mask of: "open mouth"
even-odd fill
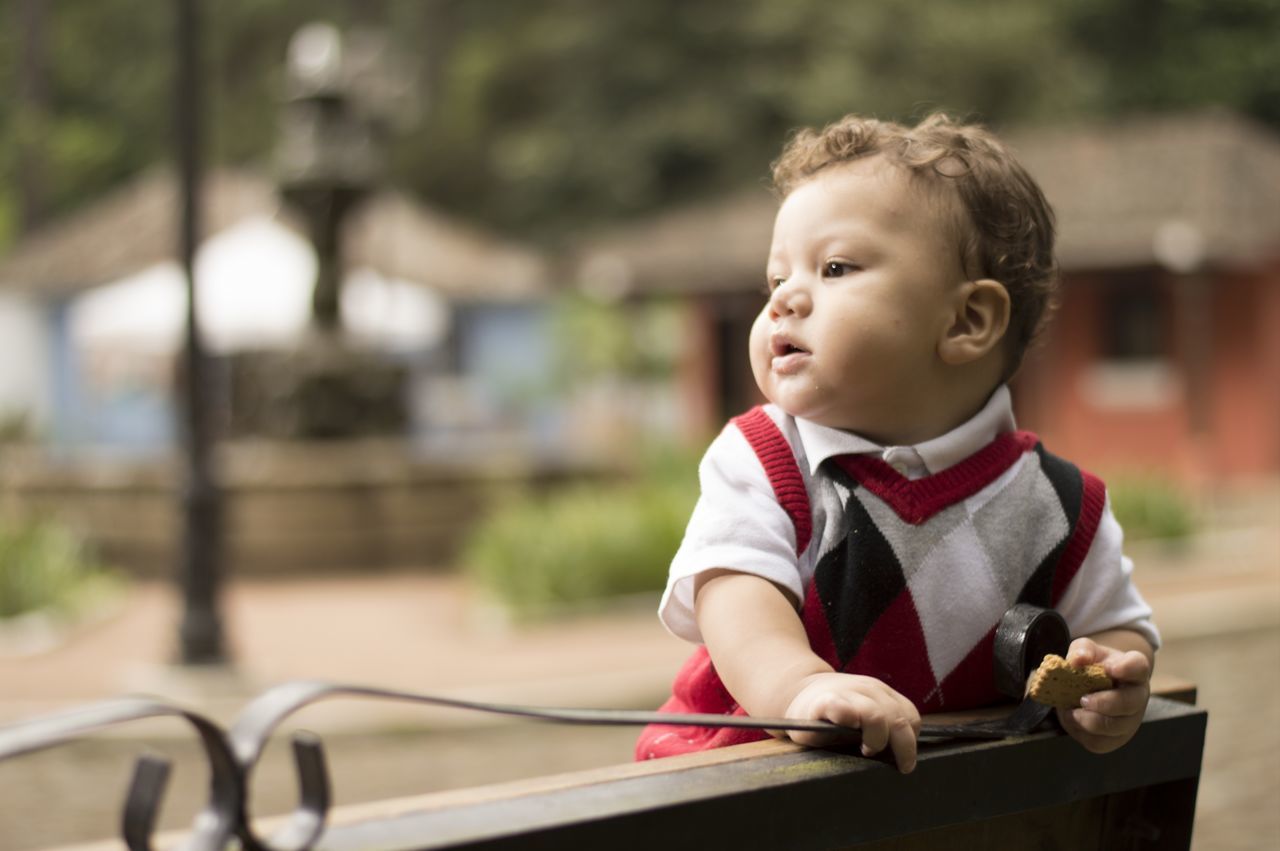
[[[810,354],[809,351],[797,345],[787,338],[782,336],[776,336],[771,339],[771,352],[774,357],[783,357],[794,354]]]

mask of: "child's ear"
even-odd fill
[[[1010,316],[1010,299],[1006,289],[1000,282],[990,279],[964,282],[957,296],[950,324],[939,344],[939,354],[945,363],[959,365],[978,360],[998,346],[1006,333]]]

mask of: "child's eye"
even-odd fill
[[[858,267],[854,264],[843,261],[828,261],[823,268],[823,275],[828,278],[841,277],[846,274],[857,270]]]
[[[781,276],[771,276],[766,279],[764,290],[766,295],[772,294],[775,289],[785,283],[785,278]]]

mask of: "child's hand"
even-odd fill
[[[1084,695],[1078,708],[1057,710],[1058,718],[1068,734],[1093,753],[1106,753],[1121,747],[1135,734],[1143,719],[1150,693],[1151,663],[1145,654],[1135,651],[1122,651],[1099,644],[1088,638],[1079,638],[1072,642],[1067,657],[1068,663],[1077,668],[1100,662],[1115,684],[1115,688]]]
[[[917,736],[922,722],[919,713],[910,701],[878,679],[865,676],[836,673],[820,673],[808,676],[786,711],[787,717],[798,719],[824,719],[843,726],[861,729],[863,755],[872,756],[890,746],[899,770],[905,774],[914,770],[916,764]],[[799,744],[818,747],[838,743],[842,737],[837,733],[823,733],[792,731],[787,735]]]

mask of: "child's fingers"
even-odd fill
[[[1066,731],[1090,752],[1103,753],[1115,750],[1132,738],[1141,724],[1149,698],[1150,659],[1140,652],[1119,650],[1099,644],[1088,638],[1080,638],[1073,641],[1068,651],[1068,663],[1075,667],[1099,664],[1116,686],[1083,696],[1079,707],[1058,710],[1058,717]]]
[[[920,724],[919,713],[910,701],[882,683],[871,678],[840,674],[825,676],[806,687],[791,703],[787,714],[792,717],[825,719],[841,726],[859,730],[864,754],[873,755],[890,747],[900,770],[905,772],[913,770],[916,760],[916,738]],[[810,746],[825,746],[834,744],[847,737],[837,733],[818,733],[794,731],[787,736],[799,744]]]
[[[908,773],[915,768],[917,756],[917,740],[915,731],[907,718],[899,716],[890,719],[878,712],[863,720],[862,753],[869,758],[888,749],[893,756],[895,763],[901,772]]]
[[[824,695],[798,706],[793,705],[790,712],[794,717],[826,720],[848,728],[857,728],[859,725],[856,713],[847,706],[845,701],[834,695]],[[838,731],[826,732],[792,731],[787,734],[792,741],[810,747],[824,747],[834,745],[851,738],[853,734]]]
[[[1073,667],[1081,667],[1099,662],[1105,655],[1104,649],[1090,638],[1082,637],[1071,641],[1066,658]]]
[[[849,741],[854,734],[837,732],[832,733],[797,731],[787,732],[786,737],[798,744],[808,747],[821,748],[835,746]]]
[[[1103,665],[1108,675],[1117,682],[1137,684],[1149,682],[1151,674],[1151,665],[1149,659],[1142,653],[1135,651],[1113,654],[1104,660]]]
[[[875,704],[857,695],[843,695],[835,692],[816,696],[796,716],[826,720],[843,727],[859,731],[858,736],[865,744],[870,736],[873,742],[876,736],[874,716],[869,712]],[[832,745],[848,740],[853,734],[816,732],[794,731],[788,735],[794,741],[803,745],[820,747]]]
[[[1061,710],[1057,714],[1066,732],[1087,750],[1094,753],[1107,753],[1120,747],[1129,740],[1141,722],[1141,717],[1111,717],[1081,709]]]
[[[862,709],[863,753],[870,757],[888,748],[893,755],[898,769],[904,773],[914,770],[917,758],[917,737],[920,720],[917,710],[908,700],[891,698],[879,701],[870,700]]]
[[[1071,718],[1080,729],[1092,735],[1107,738],[1117,738],[1122,737],[1126,739],[1132,734],[1141,721],[1140,717],[1132,715],[1116,716],[1105,715],[1081,708],[1070,710]]]
[[[916,768],[918,742],[917,731],[907,718],[900,717],[891,724],[889,735],[889,744],[897,766],[902,773],[909,773]]]
[[[1143,714],[1149,698],[1149,693],[1146,688],[1133,686],[1101,691],[1086,695],[1081,699],[1081,707],[1086,710],[1107,716],[1120,717]]]
[[[1089,752],[1101,754],[1109,752],[1116,749],[1123,743],[1123,739],[1116,737],[1096,735],[1083,730],[1076,725],[1074,728],[1068,727],[1071,736]],[[1064,727],[1069,726],[1064,722]]]
[[[863,755],[870,756],[883,752],[887,747],[893,755],[897,766],[903,773],[912,772],[916,763],[916,729],[918,714],[908,701],[903,707],[899,701],[884,697],[874,697],[862,694],[852,694],[831,700],[823,709],[822,716],[836,723],[860,728]]]

